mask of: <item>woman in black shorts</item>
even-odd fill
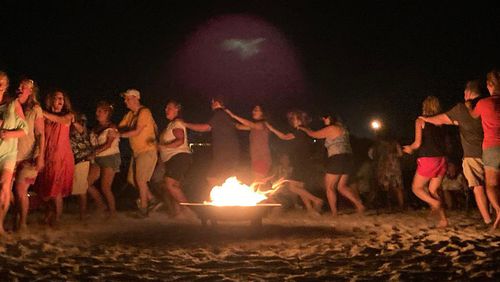
[[[187,202],[187,200],[181,189],[182,182],[191,164],[191,152],[187,138],[186,127],[183,120],[180,118],[181,104],[176,101],[170,100],[165,107],[165,113],[169,123],[160,136],[158,147],[160,153],[160,157],[165,169],[165,174],[164,176],[167,193],[174,199],[174,211],[176,217],[189,211],[181,207],[178,203]]]
[[[322,117],[325,127],[317,131],[313,131],[300,125],[298,129],[303,131],[312,138],[321,139],[325,139],[325,144],[328,154],[328,159],[325,166],[325,170],[326,174],[324,179],[327,197],[329,202],[332,213],[335,217],[337,214],[337,199],[336,192],[337,188],[340,193],[354,204],[358,212],[362,213],[365,209],[357,192],[348,186],[348,181],[353,168],[353,162],[352,151],[349,138],[349,134],[346,128],[339,122],[330,115],[326,115]]]

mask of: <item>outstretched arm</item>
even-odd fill
[[[70,125],[74,119],[74,117],[72,113],[69,113],[65,115],[61,116],[44,111],[43,114],[45,118],[53,122],[59,123],[67,125]]]
[[[409,145],[404,146],[403,149],[404,152],[410,154],[412,154],[414,150],[416,150],[421,146],[422,136],[422,129],[425,123],[424,121],[418,118],[415,123],[415,139],[413,143]]]
[[[265,122],[266,127],[279,138],[283,140],[291,140],[295,138],[295,137],[293,134],[289,133],[285,134],[271,126],[268,122]]]
[[[458,122],[453,122],[449,117],[449,116],[444,113],[430,117],[426,117],[420,116],[419,118],[426,122],[436,125],[444,125],[442,124],[449,125],[458,125]]]
[[[314,131],[310,129],[300,126],[299,125],[298,129],[303,131],[309,136],[316,139],[325,139],[328,135],[333,133],[332,130],[333,130],[332,126],[328,126],[321,129],[317,131]]]
[[[186,127],[187,128],[194,131],[203,132],[207,132],[211,131],[212,128],[211,127],[209,124],[198,124],[188,123],[184,123]]]
[[[255,123],[251,121],[241,117],[235,114],[228,109],[226,107],[225,111],[229,116],[237,121],[243,125],[249,128],[256,128],[256,124]]]

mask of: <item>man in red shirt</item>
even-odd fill
[[[477,118],[481,117],[484,134],[483,145],[483,154],[482,156],[485,169],[486,187],[488,197],[492,205],[496,212],[496,219],[492,228],[495,229],[499,226],[500,222],[499,188],[500,180],[500,70],[494,70],[488,73],[486,82],[488,90],[491,96],[487,98],[480,100],[471,114]]]

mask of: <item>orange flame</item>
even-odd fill
[[[267,194],[272,194],[280,187],[283,182],[279,180],[279,184],[273,184],[272,189],[265,191],[261,191],[255,188],[261,183],[255,183],[249,186],[242,183],[234,176],[229,178],[220,186],[213,187],[210,193],[211,202],[204,202],[207,204],[218,206],[254,206],[268,198]]]

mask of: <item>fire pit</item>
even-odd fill
[[[197,215],[203,226],[207,226],[209,220],[212,226],[217,225],[217,221],[250,221],[253,226],[262,226],[262,217],[266,216],[273,207],[280,207],[280,204],[257,204],[253,206],[219,206],[203,203],[181,203],[181,205],[191,208]]]
[[[255,188],[257,185],[248,186],[238,181],[236,177],[230,177],[220,186],[213,187],[210,196],[211,202],[199,203],[181,203],[181,205],[189,207],[195,212],[205,227],[209,220],[212,225],[216,225],[218,221],[238,221],[247,220],[251,221],[252,225],[258,226],[262,226],[262,218],[269,212],[272,207],[280,207],[280,204],[260,203],[268,199],[267,195],[273,192],[273,189],[265,191],[261,191]]]

